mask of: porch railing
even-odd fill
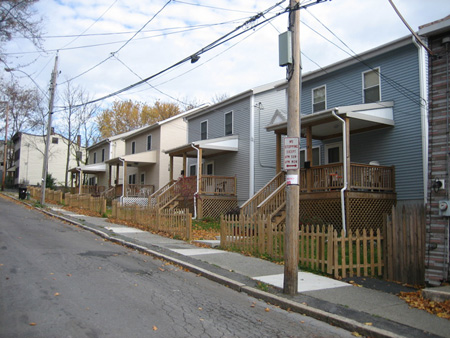
[[[147,198],[154,193],[154,185],[136,184],[127,184],[126,187],[125,196],[128,197],[142,197]]]
[[[285,182],[285,173],[283,171],[279,173],[270,181],[263,187],[251,198],[242,205],[240,209],[241,210],[241,214],[246,215],[252,215],[257,212],[258,205],[259,205],[265,200],[281,185]]]
[[[203,194],[222,195],[236,195],[236,177],[216,176],[212,176],[202,175],[201,178],[201,189],[200,194],[205,193]]]
[[[348,187],[351,190],[372,191],[395,192],[395,171],[393,166],[384,166],[363,164],[351,163],[350,168],[350,181]],[[332,164],[313,167],[309,169],[301,169],[300,178],[300,186],[302,192],[313,192],[340,189],[344,187],[344,171],[342,162],[336,164]]]

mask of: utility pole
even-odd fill
[[[6,174],[7,168],[7,156],[8,148],[7,144],[8,140],[8,121],[9,109],[9,105],[8,101],[5,101],[6,105],[6,109],[5,114],[6,118],[5,127],[5,138],[4,142],[5,142],[4,146],[3,163],[2,183],[1,191],[4,191],[5,187]]]
[[[296,295],[298,288],[298,238],[300,189],[299,188],[299,168],[295,169],[287,169],[288,184],[286,187],[286,221],[284,243],[284,280],[283,291],[285,294]],[[292,54],[292,63],[288,65],[287,71],[288,89],[288,106],[287,137],[297,138],[300,142],[300,107],[301,73],[300,42],[300,15],[299,0],[290,0],[289,23],[289,31],[291,32]]]
[[[53,111],[54,97],[56,85],[57,72],[58,58],[58,53],[55,58],[55,62],[53,71],[51,76],[50,87],[49,92],[50,90],[49,108],[47,130],[47,136],[46,140],[44,157],[42,175],[41,198],[41,205],[45,205],[45,199],[46,179],[48,171],[48,164],[49,150],[51,134],[52,117]]]

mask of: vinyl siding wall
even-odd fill
[[[396,188],[398,201],[414,200],[423,201],[423,174],[421,124],[421,106],[419,78],[418,51],[416,47],[411,44],[367,61],[352,66],[303,83],[302,100],[301,104],[302,114],[310,114],[312,110],[312,89],[325,84],[327,92],[327,109],[340,106],[363,104],[362,73],[371,69],[368,67],[380,68],[381,78],[381,101],[394,101],[393,107],[395,126],[368,132],[350,135],[350,156],[352,162],[365,163],[372,161],[379,161],[381,165],[389,166],[394,165],[396,169]],[[334,138],[323,143],[331,143],[342,141]],[[322,160],[324,160],[324,147],[322,146]],[[341,123],[337,122],[340,129]]]
[[[189,119],[188,126],[188,141],[192,142],[200,140],[200,123],[206,120],[208,121],[208,140],[225,136],[225,113],[233,111],[233,135],[238,135],[239,141],[239,152],[232,152],[222,155],[206,159],[206,162],[214,161],[214,174],[220,176],[237,176],[237,185],[238,203],[242,205],[249,197],[249,182],[250,160],[250,109],[251,102],[250,97],[246,97],[238,101],[231,103],[227,106],[212,110],[208,110],[205,114]],[[189,165],[196,164],[196,160],[190,159]]]

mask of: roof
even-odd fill
[[[315,113],[301,116],[301,122],[302,134],[306,134],[303,129],[307,127],[311,127],[313,139],[324,139],[333,137],[340,132],[339,123],[333,113],[335,112],[337,115],[347,117],[351,119],[350,128],[350,133],[355,133],[388,126],[394,126],[393,113],[393,108],[394,103],[391,101],[382,102],[336,107]],[[266,131],[273,131],[277,133],[287,134],[287,120],[276,119],[274,123],[266,127]]]
[[[106,172],[106,163],[95,163],[97,164],[92,164],[81,166],[79,166],[69,169],[69,172],[74,172],[81,171],[85,173],[89,173],[94,174]]]
[[[151,151],[141,152],[140,153],[125,155],[118,157],[106,161],[104,162],[110,165],[112,165],[122,163],[122,161],[128,162],[131,163],[135,163],[135,165],[142,165],[153,164],[157,163],[157,153],[156,149]]]
[[[164,150],[164,153],[168,154],[171,156],[180,156],[185,155],[188,157],[197,157],[197,151],[194,147],[202,149],[202,157],[206,158],[210,156],[214,156],[221,153],[230,152],[238,152],[238,135],[232,135],[230,136],[223,137],[217,138],[197,141],[174,148],[168,150]]]
[[[420,25],[418,34],[423,36],[427,36],[436,35],[442,33],[446,31],[450,31],[450,15],[446,16],[446,17],[436,21],[421,26]]]

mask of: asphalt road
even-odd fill
[[[178,267],[106,241],[89,232],[46,216],[39,212],[0,196],[0,337],[156,337],[353,337],[348,332],[302,315],[290,313],[186,271]]]

